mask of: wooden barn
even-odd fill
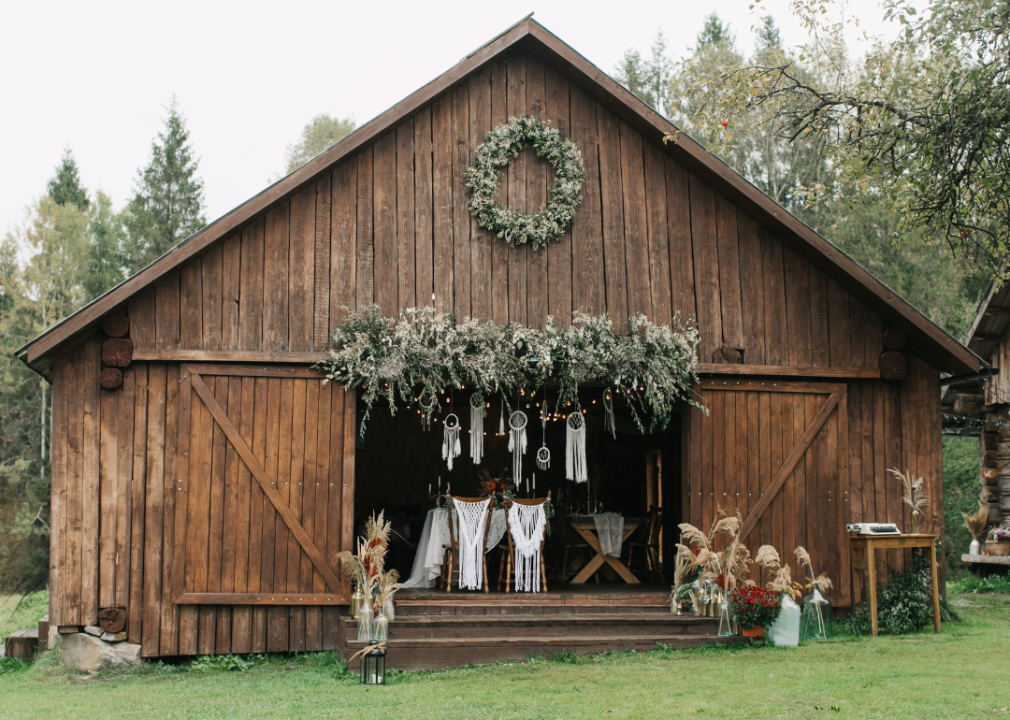
[[[128,635],[146,657],[337,648],[351,590],[332,555],[352,548],[363,517],[376,510],[409,519],[430,507],[429,485],[441,479],[464,491],[475,477],[465,460],[450,474],[438,456],[438,438],[423,434],[413,413],[390,414],[377,406],[365,437],[358,436],[359,408],[354,393],[324,382],[310,366],[327,356],[330,331],[351,311],[376,303],[385,315],[428,305],[466,317],[543,327],[549,315],[566,325],[575,311],[610,315],[618,328],[639,311],[658,324],[695,317],[700,334],[698,408],[686,405],[663,433],[642,436],[620,417],[621,433],[590,448],[604,477],[597,500],[630,516],[660,504],[667,559],[683,520],[707,527],[718,506],[741,509],[750,547],[772,542],[786,556],[802,544],[835,582],[834,605],[850,604],[847,521],[908,521],[891,466],[924,475],[930,500],[923,531],[943,532],[940,377],[978,372],[979,359],[866,271],[685,135],[663,142],[676,128],[539,24],[527,18],[290,175],[227,214],[19,351],[21,359],[53,384],[51,623],[69,630],[94,624],[105,607],[125,609]],[[543,249],[515,248],[479,227],[469,212],[463,176],[490,130],[522,114],[548,121],[579,148],[587,175],[571,232]],[[500,182],[500,198],[513,209],[534,211],[545,204],[552,179],[547,164],[525,151],[511,163]],[[669,608],[667,581],[631,594],[617,583],[592,583],[592,595],[543,594],[540,604]],[[442,604],[489,615],[528,597],[463,593],[437,597],[403,592],[397,619]],[[544,487],[562,488],[561,471],[541,478]],[[905,560],[893,550],[887,562],[900,567]]]

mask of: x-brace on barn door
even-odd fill
[[[347,412],[353,427],[353,398],[308,368],[190,365],[181,366],[180,392],[179,469],[175,522],[174,599],[179,604],[297,605],[335,605],[349,602],[347,581],[337,575],[333,554],[352,545],[353,478],[342,478]]]
[[[848,468],[847,390],[845,383],[812,381],[780,381],[719,377],[701,381],[703,403],[710,413],[694,413],[692,425],[693,466],[690,509],[692,523],[707,530],[718,505],[731,514],[738,508],[744,520],[741,534],[753,555],[761,544],[772,544],[798,573],[792,551],[799,545],[808,549],[817,572],[827,572],[836,583],[831,599],[846,605],[849,593],[844,525],[847,512]]]

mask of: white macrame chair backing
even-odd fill
[[[541,549],[546,528],[546,516],[543,503],[532,505],[513,503],[509,509],[509,525],[514,551],[514,586],[516,592],[531,592],[536,593],[541,591]]]
[[[481,590],[483,579],[483,569],[485,537],[490,500],[482,500],[475,502],[468,502],[453,498],[458,524],[459,536],[458,540],[459,550],[458,562],[459,568],[459,589]]]

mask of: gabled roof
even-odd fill
[[[527,17],[459,62],[454,67],[364,125],[310,162],[193,235],[132,277],[25,345],[16,354],[31,367],[44,372],[47,360],[76,345],[97,326],[103,316],[274,203],[288,197],[466,77],[506,50],[521,48],[542,58],[603,106],[640,133],[658,143],[663,136],[679,129],[531,18]],[[886,325],[906,332],[912,349],[936,368],[951,373],[970,373],[979,367],[979,358],[873,276],[850,257],[808,227],[691,138],[681,133],[676,143],[665,146],[665,152],[736,205],[880,315]]]

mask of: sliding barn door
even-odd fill
[[[173,589],[176,603],[187,605],[251,605],[330,606],[349,603],[348,581],[339,574],[333,554],[352,546],[354,397],[333,384],[324,384],[320,375],[305,368],[224,366],[184,364],[180,377],[180,420]]]
[[[849,605],[849,581],[846,524],[848,498],[846,385],[837,383],[706,379],[701,382],[702,403],[710,413],[695,412],[692,421],[692,462],[690,522],[708,532],[718,505],[731,513],[738,508],[744,518],[743,535],[753,557],[762,544],[772,544],[793,569],[794,580],[804,573],[795,562],[794,547],[803,546],[810,554],[816,572],[827,572],[833,581],[832,603]],[[766,581],[755,568],[754,580]]]

